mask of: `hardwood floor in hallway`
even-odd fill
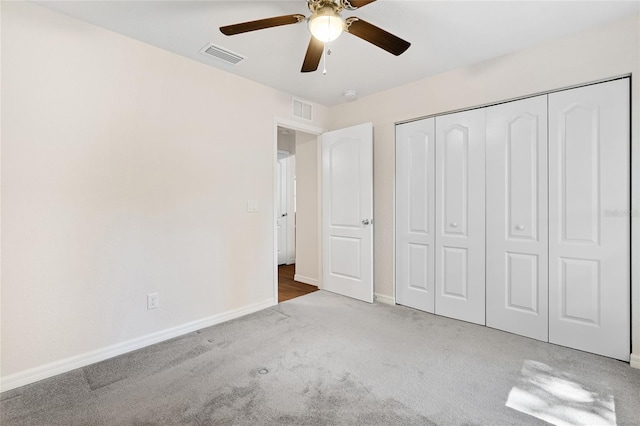
[[[295,264],[290,265],[282,265],[278,266],[278,303],[295,298],[319,290],[316,286],[306,284],[294,281],[295,268]]]

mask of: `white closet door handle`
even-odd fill
[[[455,228],[459,227],[457,226],[459,225],[455,222],[452,222],[450,225],[450,227]]]
[[[526,228],[522,225],[517,225],[516,228],[516,230],[521,231],[522,231]]]

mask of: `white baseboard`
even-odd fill
[[[630,356],[630,365],[631,367],[640,369],[640,354],[632,353]]]
[[[294,276],[294,281],[296,281],[304,283],[318,287],[318,280],[304,276],[296,274]]]
[[[375,293],[375,301],[381,303],[391,305],[395,305],[395,298],[390,296],[377,293]]]
[[[0,393],[60,374],[135,350],[186,334],[204,328],[208,327],[259,311],[277,304],[271,297],[270,299],[198,320],[116,344],[37,367],[0,378]]]

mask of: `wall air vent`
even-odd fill
[[[246,58],[243,56],[218,46],[214,45],[213,43],[209,43],[199,51],[203,54],[233,65],[237,64]]]
[[[293,98],[292,101],[292,105],[293,117],[302,119],[310,121],[312,120],[312,106],[310,103],[303,101],[299,99]]]

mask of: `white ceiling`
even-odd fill
[[[640,13],[640,1],[416,1],[380,0],[355,11],[343,11],[342,17],[357,16],[413,43],[408,51],[398,58],[350,34],[344,34],[331,45],[332,55],[328,56],[327,75],[322,74],[322,64],[317,72],[302,74],[300,69],[310,37],[306,22],[227,37],[218,30],[220,26],[269,17],[296,13],[309,15],[305,0],[286,1],[276,0],[250,1],[38,1],[41,5],[209,65],[290,93],[305,99],[329,106],[344,102],[343,92],[355,89],[360,97],[449,70],[513,52],[535,44]],[[210,42],[247,57],[235,67],[203,55],[198,51]]]

